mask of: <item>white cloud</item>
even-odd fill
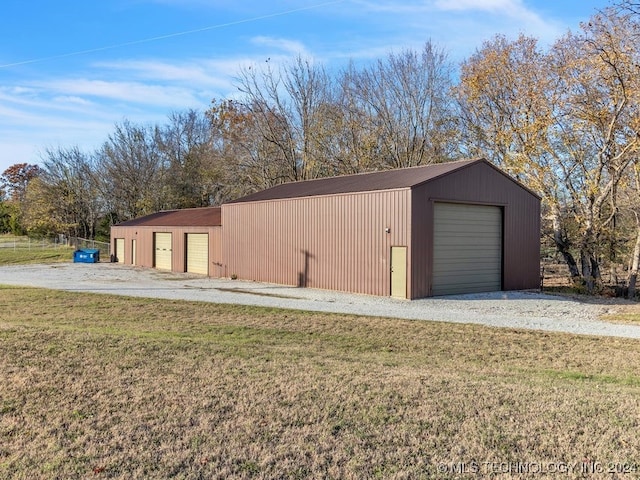
[[[478,11],[491,13],[499,16],[508,17],[519,22],[521,27],[526,26],[529,28],[538,28],[547,24],[537,13],[529,9],[523,4],[521,0],[436,0],[435,6],[444,11],[466,12],[471,11]]]
[[[112,130],[114,125],[126,118],[135,123],[162,123],[171,110],[206,107],[210,99],[206,93],[201,94],[186,87],[171,85],[151,85],[135,82],[112,82],[82,78],[60,78],[47,81],[40,79],[25,87],[0,87],[0,166],[1,172],[12,164],[24,162],[37,163],[43,150],[48,147],[61,145],[66,146],[76,145],[87,150],[98,148]]]
[[[309,54],[304,44],[301,42],[294,40],[264,36],[257,36],[252,38],[252,43],[258,46],[276,50],[287,54],[294,55],[308,56]]]
[[[351,10],[351,15],[361,16],[364,14],[369,14],[373,12],[381,13],[383,12],[391,14],[412,14],[423,13],[434,9],[430,1],[412,1],[382,0],[371,1],[369,0],[353,0],[346,5],[354,7]],[[346,11],[348,7],[342,10]]]
[[[557,18],[551,18],[535,7],[533,2],[522,0],[407,0],[403,1],[387,0],[352,0],[341,9],[342,18],[349,18],[354,22],[362,22],[361,28],[367,29],[367,24],[377,31],[394,33],[382,37],[384,43],[365,35],[353,36],[348,51],[351,56],[357,58],[372,58],[367,54],[380,58],[391,50],[420,49],[428,39],[447,50],[455,62],[461,60],[473,52],[473,48],[481,46],[483,42],[498,34],[503,34],[509,38],[514,38],[521,33],[540,39],[541,44],[550,44],[566,32],[569,25],[563,23]],[[388,47],[381,56],[380,51],[384,47]]]
[[[4,90],[6,92],[11,95],[20,96],[31,95],[37,93],[35,89],[22,86],[9,86],[11,87],[0,88],[0,92]]]
[[[61,123],[54,119],[70,115],[82,114],[95,106],[83,99],[67,97],[50,97],[42,92],[35,89],[28,89],[29,95],[20,96],[13,93],[6,94],[12,89],[0,89],[0,125],[5,124],[7,128],[18,125],[29,126],[41,126],[45,118],[51,118],[51,126]]]
[[[104,68],[112,72],[119,72],[119,76],[130,78],[134,77],[143,80],[150,80],[156,83],[176,83],[190,86],[190,88],[207,88],[228,89],[230,84],[230,74],[229,62],[203,59],[197,59],[187,62],[175,62],[151,60],[137,60],[114,62],[104,62],[95,64],[96,67]]]
[[[58,96],[51,98],[57,105],[68,106],[80,106],[85,107],[93,105],[91,102],[84,98],[76,96],[65,95],[63,96]]]
[[[104,100],[112,100],[134,104],[141,104],[176,107],[182,105],[190,105],[201,102],[194,95],[192,91],[186,88],[156,84],[148,84],[135,82],[95,80],[82,78],[70,78],[49,81],[38,85],[57,95],[67,95],[83,97],[87,96]]]
[[[40,162],[44,151],[48,148],[77,146],[84,150],[90,151],[100,146],[102,142],[106,140],[106,133],[112,129],[114,121],[104,120],[97,120],[89,116],[61,116],[55,113],[39,112],[10,112],[12,117],[5,117],[6,111],[0,107],[0,154],[0,173],[11,165],[18,163],[27,163],[36,164]]]
[[[436,0],[434,4],[438,9],[448,11],[453,10],[457,11],[474,10],[478,10],[495,12],[496,11],[505,12],[521,10],[525,8],[520,0]]]

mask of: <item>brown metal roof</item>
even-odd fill
[[[235,200],[227,203],[235,203],[281,199],[358,192],[373,191],[415,187],[441,176],[466,167],[477,162],[490,163],[483,159],[469,159],[458,161],[414,167],[326,178],[282,184]]]
[[[134,219],[118,224],[118,226],[205,226],[221,226],[221,207],[204,207],[202,208],[193,208],[177,210],[162,211]]]

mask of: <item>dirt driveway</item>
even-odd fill
[[[286,308],[305,310],[425,320],[480,324],[496,327],[519,328],[592,335],[640,338],[640,326],[608,323],[600,320],[600,316],[624,309],[624,302],[607,301],[586,303],[563,297],[532,292],[500,292],[439,297],[409,301],[370,296],[225,279],[215,279],[185,274],[162,272],[150,269],[107,263],[90,264],[74,263],[9,266],[0,267],[0,284],[30,286],[73,291],[156,298],[177,299]]]

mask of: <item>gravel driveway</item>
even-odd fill
[[[9,266],[0,267],[0,284],[31,286],[82,292],[82,291],[142,297],[193,300],[221,303],[267,306],[306,310],[425,320],[480,324],[490,326],[634,338],[640,338],[640,326],[607,323],[598,319],[601,315],[615,312],[624,307],[621,301],[581,302],[569,298],[532,292],[501,292],[440,297],[408,301],[389,298],[292,287],[235,280],[206,278],[192,275],[163,272],[150,269],[107,263],[89,264],[77,263],[59,264]]]

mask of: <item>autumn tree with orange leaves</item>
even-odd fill
[[[33,181],[41,172],[40,168],[36,165],[25,163],[18,163],[7,168],[0,177],[0,233],[4,233],[23,234],[23,229],[22,222],[24,201],[29,183]]]
[[[465,122],[466,141],[471,152],[488,152],[492,160],[543,195],[546,220],[550,223],[551,234],[558,250],[563,256],[574,280],[582,282],[590,292],[595,291],[602,279],[600,268],[602,259],[608,254],[607,239],[616,238],[615,231],[620,221],[619,190],[636,158],[640,142],[640,84],[637,70],[640,59],[637,52],[638,24],[630,17],[609,9],[595,16],[575,34],[569,33],[559,40],[545,53],[534,39],[522,36],[513,42],[499,36],[487,43],[462,65],[461,81],[457,91]]]

